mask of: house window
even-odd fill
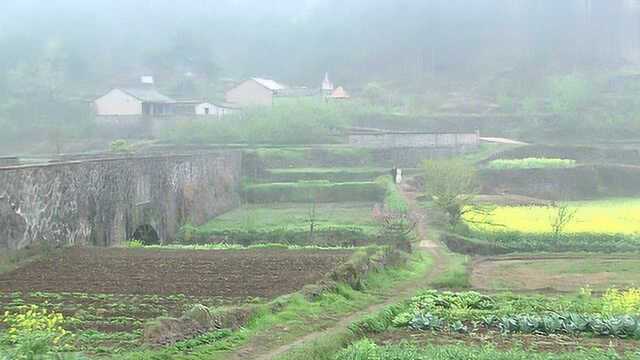
[[[205,114],[208,115],[210,114],[210,111],[209,107],[205,107],[204,110]]]

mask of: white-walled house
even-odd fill
[[[273,80],[258,78],[252,78],[243,82],[226,92],[225,97],[225,101],[240,107],[261,106],[272,106],[274,97],[278,95],[278,92],[288,89],[287,87]]]
[[[173,99],[160,93],[155,88],[114,88],[104,95],[94,100],[95,111],[98,116],[122,116],[145,115],[154,116],[171,115],[175,114],[176,101]]]

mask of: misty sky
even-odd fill
[[[0,7],[0,50],[7,56],[11,66],[38,56],[52,43],[64,50],[67,59],[72,58],[101,77],[118,75],[136,68],[149,68],[149,59],[171,51],[181,52],[181,43],[192,48],[182,52],[185,57],[206,57],[209,65],[215,63],[218,76],[242,77],[250,75],[271,76],[290,81],[309,84],[328,70],[349,83],[396,77],[414,78],[418,72],[493,72],[516,67],[547,67],[552,62],[557,69],[607,62],[623,63],[640,59],[637,10],[627,0],[378,0],[282,0],[278,1],[252,0],[138,0],[64,0],[52,1],[30,0],[5,0]],[[201,54],[193,54],[193,48],[200,48]]]

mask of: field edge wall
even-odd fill
[[[168,243],[174,241],[180,226],[187,222],[200,224],[239,205],[239,199],[242,155],[240,151],[219,151],[201,154],[134,157],[79,161],[33,166],[0,167],[0,248],[19,249],[38,243],[46,243],[56,246],[76,245],[81,246],[115,246],[129,239],[143,226],[153,228],[160,243]]]

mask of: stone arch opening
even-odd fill
[[[25,218],[16,211],[8,199],[0,196],[0,248],[9,248],[16,249],[20,247],[20,243],[23,239],[27,228],[27,224]]]
[[[152,225],[146,224],[140,226],[136,229],[131,237],[132,240],[137,240],[141,241],[146,245],[160,245],[160,239],[158,234]]]

